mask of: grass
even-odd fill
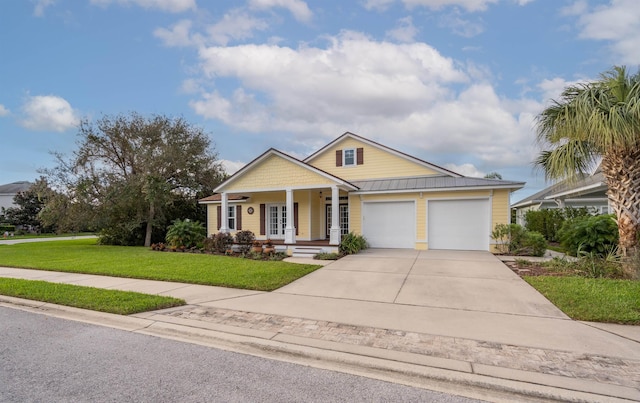
[[[523,278],[572,319],[586,321],[626,324],[631,325],[640,325],[640,281],[620,280],[597,278],[567,277],[535,276]]]
[[[103,312],[126,315],[184,305],[184,300],[170,297],[151,295],[133,292],[99,289],[97,288],[30,280],[7,278],[0,278],[0,294],[20,298],[45,302]]]
[[[35,238],[52,238],[65,237],[84,236],[95,235],[95,233],[86,232],[88,233],[80,232],[82,233],[67,233],[59,234],[49,233],[35,234],[19,235],[15,235],[11,237],[5,238],[0,233],[0,240],[28,239]]]
[[[266,291],[277,289],[321,267],[317,265],[309,264],[302,265],[278,261],[258,261],[233,257],[175,252],[156,252],[144,247],[130,247],[97,245],[94,238],[68,241],[53,241],[38,243],[28,243],[0,246],[0,266],[16,267],[132,278],[158,280]]]

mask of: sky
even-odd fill
[[[640,1],[634,0],[199,0],[22,0],[0,2],[0,184],[39,178],[39,170],[56,166],[52,151],[69,155],[77,146],[79,121],[133,112],[181,117],[208,132],[227,173],[232,173],[271,147],[301,159],[348,131],[467,176],[479,176],[498,171],[505,180],[526,181],[526,186],[512,195],[513,203],[547,186],[543,173],[535,169],[532,162],[541,151],[536,143],[535,118],[567,85],[595,79],[615,65],[627,65],[633,73],[640,64]]]

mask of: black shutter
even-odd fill
[[[260,235],[266,235],[265,220],[265,215],[266,205],[264,204],[260,204]]]
[[[295,233],[297,236],[299,231],[298,229],[298,202],[294,203],[294,219]]]
[[[221,220],[222,216],[221,211],[221,206],[217,206],[217,230],[220,230],[221,224]]]
[[[242,231],[242,207],[239,205],[237,205],[236,208],[236,230],[240,231],[241,229]]]

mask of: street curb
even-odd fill
[[[215,348],[329,370],[337,371],[436,391],[492,401],[542,401],[597,402],[640,401],[640,391],[630,388],[558,376],[519,371],[498,367],[408,353],[397,354],[388,350],[371,347],[350,345],[276,333],[201,322],[187,319],[167,321],[152,319],[156,315],[152,312],[131,316],[111,314],[4,296],[0,296],[0,306],[127,331]]]

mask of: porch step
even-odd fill
[[[292,257],[306,257],[311,258],[315,255],[324,251],[323,246],[293,246],[292,249]]]

